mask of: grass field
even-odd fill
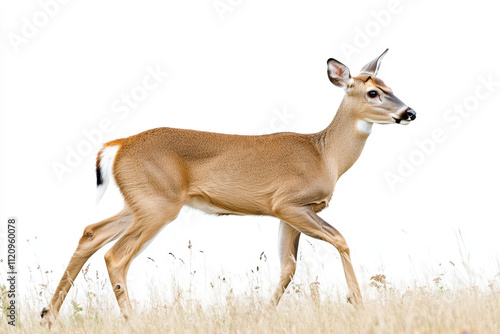
[[[231,273],[207,275],[205,262],[195,261],[205,257],[204,252],[194,248],[189,241],[185,261],[170,253],[161,262],[148,257],[146,261],[150,266],[164,268],[166,272],[159,271],[147,279],[144,292],[136,292],[132,286],[131,295],[135,316],[127,322],[121,315],[106,275],[90,269],[90,263],[85,266],[67,297],[58,318],[50,330],[40,325],[40,311],[51,298],[58,279],[52,271],[44,270],[38,265],[36,269],[29,268],[29,283],[21,288],[22,296],[17,328],[8,325],[6,320],[7,292],[5,286],[0,286],[0,310],[2,319],[0,333],[257,333],[493,333],[500,333],[500,274],[492,275],[485,272],[473,272],[466,255],[460,263],[440,266],[440,272],[410,283],[406,281],[392,282],[391,278],[381,274],[365,277],[360,281],[364,302],[362,307],[357,308],[346,302],[346,288],[344,280],[327,283],[323,280],[330,275],[332,268],[327,267],[327,273],[316,269],[313,276],[301,253],[295,278],[289,286],[278,306],[273,308],[269,302],[277,277],[273,276],[270,265],[264,252],[259,256],[258,266],[238,280],[226,279]],[[315,257],[321,253],[311,245]]]
[[[183,293],[179,292],[173,301],[163,302],[160,296],[147,305],[135,305],[136,317],[127,322],[120,315],[113,299],[108,295],[104,301],[91,294],[83,306],[68,297],[66,311],[62,312],[50,331],[39,325],[40,306],[25,302],[21,314],[20,325],[15,332],[4,320],[0,326],[0,332],[33,333],[254,333],[477,333],[500,333],[500,294],[492,287],[464,287],[451,290],[442,288],[438,279],[430,282],[429,286],[417,286],[405,289],[392,288],[383,275],[373,276],[364,294],[364,307],[356,309],[337,294],[322,294],[318,282],[290,286],[278,308],[271,307],[264,298],[250,290],[237,296],[230,291],[217,303],[205,304],[185,298]]]

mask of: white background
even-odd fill
[[[386,274],[388,281],[404,286],[433,284],[432,279],[444,273],[443,284],[450,288],[456,283],[486,286],[499,272],[499,212],[500,168],[498,130],[500,83],[497,8],[489,1],[460,2],[448,1],[323,1],[305,2],[248,0],[234,1],[69,1],[65,5],[45,0],[2,2],[1,15],[0,123],[1,173],[0,186],[1,258],[5,259],[5,236],[7,216],[19,218],[20,287],[40,290],[40,283],[49,283],[49,288],[39,300],[43,303],[58,282],[85,226],[120,211],[122,200],[117,189],[110,188],[99,205],[95,206],[95,156],[103,142],[163,126],[242,134],[256,134],[276,130],[306,133],[320,131],[331,122],[344,92],[331,84],[326,75],[326,59],[333,57],[346,64],[355,75],[363,65],[390,47],[378,74],[397,96],[417,112],[417,120],[409,126],[375,126],[360,159],[340,180],[329,207],[320,215],[345,234],[363,291],[367,291],[371,275]],[[266,217],[212,217],[190,209],[182,212],[133,263],[128,276],[135,299],[154,275],[168,287],[174,278],[186,289],[190,271],[196,268],[195,283],[200,286],[223,273],[233,286],[248,286],[247,277],[263,260],[258,259],[263,250],[267,256],[267,270],[260,283],[272,285],[278,281],[277,220]],[[344,293],[345,284],[338,254],[331,246],[302,237],[300,270],[309,272],[309,278]],[[114,112],[123,95],[139,89],[150,68],[169,73],[127,116]],[[82,144],[91,150],[59,178],[53,164],[66,164],[69,150],[76,150]],[[446,139],[424,155],[415,142],[428,141],[436,129],[441,129]],[[386,179],[389,172],[397,174],[404,159],[418,161],[393,188]],[[99,144],[89,144],[84,132],[95,133],[104,119],[110,119],[113,129],[95,137]],[[103,256],[109,245],[90,259],[91,270],[105,271]],[[40,26],[25,38],[27,21]],[[43,13],[44,3],[51,3],[51,16]],[[184,259],[186,266],[182,266],[168,252]],[[457,116],[457,107],[466,110],[467,117]],[[189,265],[189,239],[193,244],[190,270]],[[494,82],[489,91],[480,80]],[[203,298],[202,288],[193,297]]]

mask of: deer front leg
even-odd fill
[[[279,235],[279,253],[281,265],[281,271],[279,284],[271,300],[272,304],[276,306],[279,302],[284,292],[291,281],[295,272],[296,268],[297,254],[300,236],[300,232],[295,229],[285,222],[280,220]]]
[[[350,251],[344,238],[340,232],[326,222],[313,211],[310,206],[282,206],[276,213],[277,217],[289,223],[295,229],[311,237],[328,242],[334,246],[339,251],[348,288],[348,301],[355,305],[362,305],[362,298],[359,287],[350,258]]]

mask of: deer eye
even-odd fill
[[[368,96],[371,98],[374,98],[378,96],[378,92],[374,90],[372,90],[368,92]]]

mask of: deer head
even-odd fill
[[[406,125],[416,119],[416,112],[396,97],[391,90],[377,75],[382,59],[388,51],[388,48],[378,57],[364,66],[358,76],[351,77],[348,67],[331,57],[327,62],[329,79],[336,86],[344,88],[346,93],[343,103],[352,107],[348,109],[354,112],[357,119],[370,127],[372,123],[383,124],[389,124],[394,123]]]

